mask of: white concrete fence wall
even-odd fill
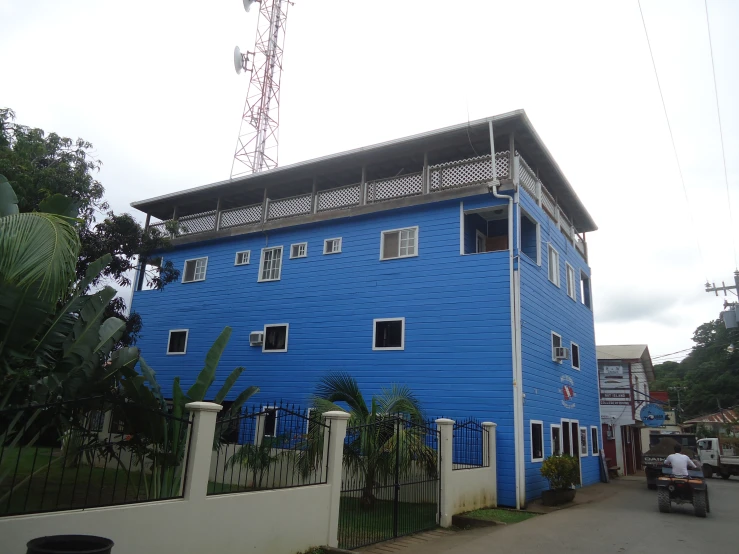
[[[191,436],[188,451],[183,498],[125,505],[5,517],[0,518],[0,554],[17,554],[25,552],[27,542],[38,537],[63,534],[85,534],[102,536],[114,541],[114,554],[139,554],[147,552],[175,552],[179,554],[201,554],[205,552],[254,552],[276,554],[292,554],[319,545],[338,546],[339,509],[341,493],[343,448],[349,414],[342,412],[329,412],[323,415],[330,428],[330,441],[327,446],[327,483],[293,488],[212,495],[207,494],[209,479],[213,477],[213,442],[217,414],[223,406],[206,402],[192,402],[186,406],[193,415]],[[440,434],[440,526],[449,527],[453,515],[478,508],[497,505],[496,428],[495,423],[483,422],[483,467],[454,471],[453,466],[453,420],[440,419],[436,421]]]

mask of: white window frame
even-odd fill
[[[486,248],[485,244],[487,236],[479,230],[477,228],[476,230],[475,249],[475,253],[484,253],[487,251],[485,250],[480,251],[479,247],[480,245],[478,241],[482,238],[483,242],[483,248]]]
[[[562,336],[557,333],[553,331],[551,331],[551,353],[552,361],[558,363],[562,363],[562,360],[557,360],[555,357],[555,351],[554,338],[555,336],[559,338],[559,345],[561,348],[563,343],[562,340]]]
[[[581,355],[580,348],[578,344],[571,341],[570,355],[571,365],[573,369],[580,371],[581,365],[581,361],[580,357]],[[578,354],[578,365],[575,365],[574,360],[574,354],[575,348],[577,348]]]
[[[588,436],[590,432],[589,427],[585,426],[578,426],[580,436],[578,438],[578,446],[580,449],[580,457],[589,457],[589,443],[590,441]],[[585,444],[583,448],[582,440],[583,432],[584,431],[585,440]]]
[[[418,256],[419,246],[419,226],[412,226],[396,229],[384,230],[381,232],[380,253],[380,260],[385,261],[405,258],[416,257]],[[414,237],[415,245],[413,254],[400,255],[400,243],[401,239],[400,234],[403,231],[408,231],[413,229],[414,233]],[[385,234],[398,233],[398,256],[386,258],[383,257],[384,251],[384,246]]]
[[[580,273],[580,286],[581,296],[580,303],[592,311],[593,309],[592,302],[592,282],[590,276],[581,270]],[[584,284],[585,279],[588,284],[586,292]]]
[[[577,302],[577,293],[575,279],[575,269],[566,261],[566,268],[567,294],[573,301]]]
[[[541,227],[538,221],[527,212],[519,207],[519,221],[518,248],[523,253],[521,249],[521,223],[524,217],[530,220],[536,227],[536,261],[537,266],[541,266],[542,261],[541,258]],[[529,256],[524,253],[527,257]]]
[[[167,343],[167,355],[185,355],[187,351],[187,346],[189,338],[189,329],[173,329],[169,330]],[[171,334],[175,332],[185,332],[185,347],[183,352],[170,352]]]
[[[278,435],[277,431],[278,429],[278,425],[277,412],[279,411],[279,407],[275,405],[266,405],[262,407],[261,411],[265,412],[268,410],[275,410],[275,422],[274,435],[265,435],[266,413],[264,416],[264,423],[262,426],[262,437],[259,437],[260,426],[257,424],[255,431],[255,440],[254,444],[260,444],[264,438],[274,438]]]
[[[184,263],[181,282],[184,284],[188,284],[196,282],[201,282],[206,279],[208,260],[207,256],[203,257],[199,257],[185,260]],[[197,262],[200,260],[205,260],[205,265],[203,275],[200,279],[193,278],[193,280],[185,281],[186,268],[188,262],[195,262],[196,265],[193,274],[194,278],[197,268]]]
[[[275,324],[264,324],[263,332],[262,353],[283,353],[288,351],[289,329],[289,323],[279,323]],[[286,332],[284,349],[266,349],[267,337],[267,329],[273,327],[285,327]]]
[[[530,455],[532,463],[543,462],[545,455],[544,430],[544,426],[543,421],[539,420],[530,420]],[[534,437],[533,428],[534,424],[540,425],[541,433],[541,457],[537,458],[534,455]]]
[[[338,237],[334,238],[326,239],[324,241],[323,255],[337,254],[342,252],[343,241],[342,237]],[[329,252],[327,249],[328,243],[334,241],[338,241],[338,250],[334,250]]]
[[[282,262],[284,253],[284,246],[277,246],[275,247],[266,247],[261,249],[260,264],[259,269],[258,282],[270,282],[277,281],[281,280],[281,274],[283,266]],[[280,254],[280,266],[278,275],[276,278],[268,279],[263,279],[265,252],[269,250],[278,250],[279,248]]]
[[[561,456],[562,452],[562,428],[561,424],[550,424],[550,447],[551,455],[555,455],[555,450],[554,445],[555,443],[554,438],[554,434],[553,432],[555,428],[559,430],[558,448],[557,450]]]
[[[598,434],[599,430],[597,426],[590,426],[590,435],[591,451],[593,456],[598,456],[600,453],[600,438]],[[593,431],[595,431],[595,436],[596,442],[594,443],[592,439],[593,435]]]
[[[373,351],[400,351],[405,349],[405,334],[406,330],[405,317],[394,317],[390,318],[381,318],[373,319],[372,348]],[[384,322],[387,321],[401,321],[402,325],[401,340],[401,347],[376,347],[376,332],[377,328],[376,326],[378,322]]]
[[[548,243],[548,277],[549,281],[559,288],[560,286],[560,277],[559,272],[560,258],[559,253],[554,247],[551,243]],[[556,266],[554,267],[554,271],[552,271],[552,251],[556,257]],[[554,280],[552,279],[552,275],[554,275]]]
[[[303,258],[307,257],[307,253],[308,243],[306,242],[301,242],[299,243],[295,243],[291,244],[290,250],[290,254],[289,259]],[[293,255],[293,249],[298,246],[298,255]],[[303,254],[299,254],[300,247],[304,247]]]
[[[251,254],[250,256],[251,251],[249,250],[245,250],[243,251],[239,251],[235,253],[235,258],[234,265],[237,266],[248,265],[250,264]],[[238,262],[239,256],[243,254],[247,255],[246,256],[246,261],[240,263]]]

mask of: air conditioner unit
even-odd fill
[[[255,331],[250,333],[249,339],[250,343],[250,346],[263,346],[264,334],[262,331]]]
[[[562,360],[569,359],[570,355],[569,349],[565,347],[555,347],[554,350],[554,357],[556,361]]]

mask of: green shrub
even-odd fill
[[[579,464],[577,459],[569,455],[556,455],[546,458],[542,464],[540,472],[549,482],[551,490],[569,489],[575,483],[579,480]]]

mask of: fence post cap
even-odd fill
[[[210,402],[205,402],[198,401],[194,402],[190,402],[185,405],[186,410],[193,412],[219,412],[223,409],[222,405]]]
[[[483,422],[482,425],[484,427],[497,427],[497,424],[493,422]]]
[[[436,425],[452,425],[456,422],[454,420],[447,418],[440,418],[435,420]]]
[[[346,412],[342,411],[331,411],[323,413],[323,416],[328,419],[348,420],[350,418],[350,414]]]

